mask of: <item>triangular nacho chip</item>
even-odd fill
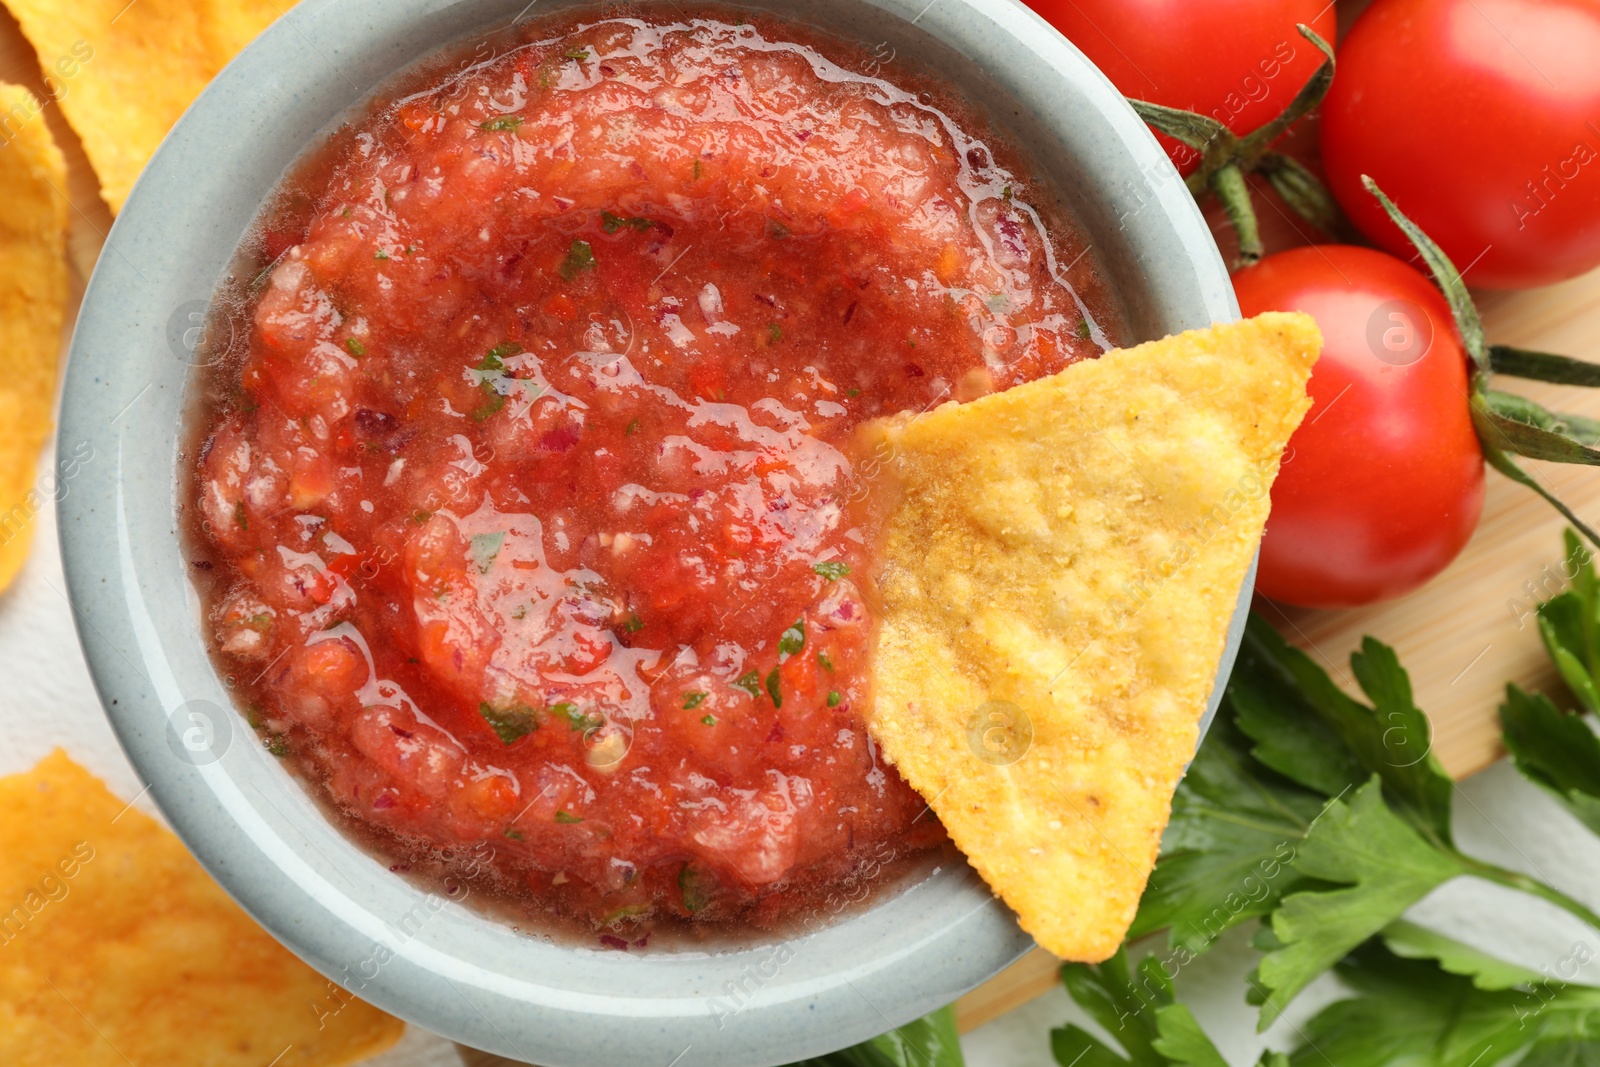
[[[295,0],[57,0],[3,0],[35,50],[47,85],[78,136],[101,182],[102,196],[113,212],[119,212],[139,174],[173,124],[226,63],[290,6]]]
[[[58,749],[30,772],[0,778],[0,921],[0,1063],[10,1067],[107,1067],[184,1064],[236,1067],[329,1067],[356,1062],[396,1042],[404,1025],[323,978],[272,939],[213,882],[172,833],[112,793]]]
[[[7,116],[5,145],[0,148],[0,592],[8,586],[25,560],[40,510],[59,489],[57,482],[42,483],[38,476],[39,454],[51,431],[68,284],[65,245],[67,229],[66,172],[64,159],[44,120],[38,100],[21,87],[0,82],[0,115]]]
[[[927,799],[967,858],[1043,947],[1066,960],[1101,961],[1115,952],[1130,925],[1154,861],[1177,781],[1192,756],[1240,588],[1263,530],[1280,455],[1310,405],[1304,388],[1322,342],[1314,321],[1303,315],[1271,314],[1110,354],[1003,393],[877,424],[895,458],[887,466],[898,498],[888,522],[880,589],[885,604],[875,663],[871,730],[905,779]]]

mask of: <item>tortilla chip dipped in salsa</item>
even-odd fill
[[[403,1024],[333,985],[276,943],[216,885],[173,835],[148,816],[112,795],[103,784],[57,749],[29,772],[0,778],[0,989],[0,1062],[9,1067],[99,1067],[114,1064],[205,1064],[211,1067],[334,1067],[364,1059],[396,1042]]]
[[[0,150],[0,592],[10,584],[27,555],[36,516],[45,503],[37,477],[38,456],[50,432],[67,289],[65,250],[67,215],[65,162],[39,112],[39,102],[23,87],[0,83],[0,114],[14,116],[6,127],[9,139]]]
[[[1006,392],[873,425],[900,498],[887,524],[870,728],[899,773],[929,802],[959,848],[1044,948],[1067,960],[1099,962],[1120,946],[1153,866],[1176,782],[1197,748],[1197,728],[1214,685],[1230,619],[1261,534],[1281,453],[1310,404],[1304,388],[1322,341],[1313,320],[1303,315],[1273,314],[1112,353]]]
[[[36,52],[47,86],[80,139],[100,181],[104,199],[113,212],[119,212],[140,172],[176,120],[230,59],[289,7],[295,0],[71,0],[3,0]]]

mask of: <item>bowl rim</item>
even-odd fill
[[[313,800],[250,737],[204,649],[193,588],[177,542],[177,476],[190,343],[179,340],[205,309],[249,220],[281,174],[261,161],[299,155],[334,118],[368,97],[409,53],[412,60],[524,6],[524,0],[386,0],[381,18],[353,0],[302,0],[235,58],[180,119],[141,176],[106,241],[85,294],[70,347],[57,442],[64,454],[86,443],[105,461],[85,463],[60,504],[59,536],[75,623],[98,694],[120,742],[168,821],[212,876],[279,941],[349,992],[466,1045],[551,1067],[628,1061],[759,1065],[785,1063],[863,1040],[947,1003],[1025,953],[1033,943],[969,869],[950,869],[821,929],[724,953],[609,953],[506,936],[504,926],[396,877],[324,819]],[[1230,282],[1209,230],[1165,153],[1108,81],[1071,45],[1017,0],[818,0],[802,20],[826,8],[940,42],[980,68],[1035,121],[1074,143],[1090,189],[1088,229],[1114,246],[1152,295],[1144,316],[1167,333],[1238,317]],[[1244,582],[1202,732],[1214,714],[1242,635],[1255,570]],[[548,0],[539,13],[589,1]]]

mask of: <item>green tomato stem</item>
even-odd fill
[[[1253,169],[1256,161],[1294,124],[1324,101],[1334,80],[1336,69],[1335,53],[1333,47],[1305,24],[1297,24],[1297,31],[1315,46],[1324,57],[1324,61],[1282,113],[1240,141],[1241,155],[1247,169]]]
[[[1216,171],[1210,178],[1211,187],[1226,210],[1238,238],[1240,266],[1249,266],[1259,261],[1265,253],[1248,183],[1241,168],[1232,162]]]
[[[1489,349],[1492,370],[1499,374],[1553,383],[1591,387],[1600,386],[1600,365],[1566,356],[1528,350],[1506,345],[1491,345]]]
[[[1331,193],[1308,167],[1291,157],[1273,150],[1262,154],[1256,172],[1263,176],[1292,210],[1330,237],[1349,243],[1356,240],[1352,229]]]

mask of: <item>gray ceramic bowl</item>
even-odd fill
[[[275,936],[319,970],[375,1004],[449,1037],[486,1050],[552,1067],[625,1063],[735,1067],[782,1063],[856,1042],[946,1003],[1014,961],[1032,942],[967,867],[947,865],[917,885],[799,940],[759,942],[721,954],[587,951],[516,934],[460,905],[429,897],[348,841],[246,728],[208,656],[178,534],[177,452],[195,325],[250,220],[285,168],[329,123],[399,69],[441,44],[515,19],[527,0],[304,0],[237,58],[182,118],[145,172],[112,231],[83,304],[68,370],[59,443],[64,453],[90,442],[94,453],[61,506],[61,540],[81,639],[107,713],[129,755],[177,832],[218,881]],[[1040,19],[1014,0],[812,0],[800,10],[783,0],[757,2],[941,72],[979,102],[1067,189],[1139,338],[1153,338],[1237,315],[1225,267],[1201,217],[1155,141],[1103,76]],[[1223,669],[1233,663],[1251,583],[1246,581]],[[571,0],[541,0],[537,14],[569,7]]]

